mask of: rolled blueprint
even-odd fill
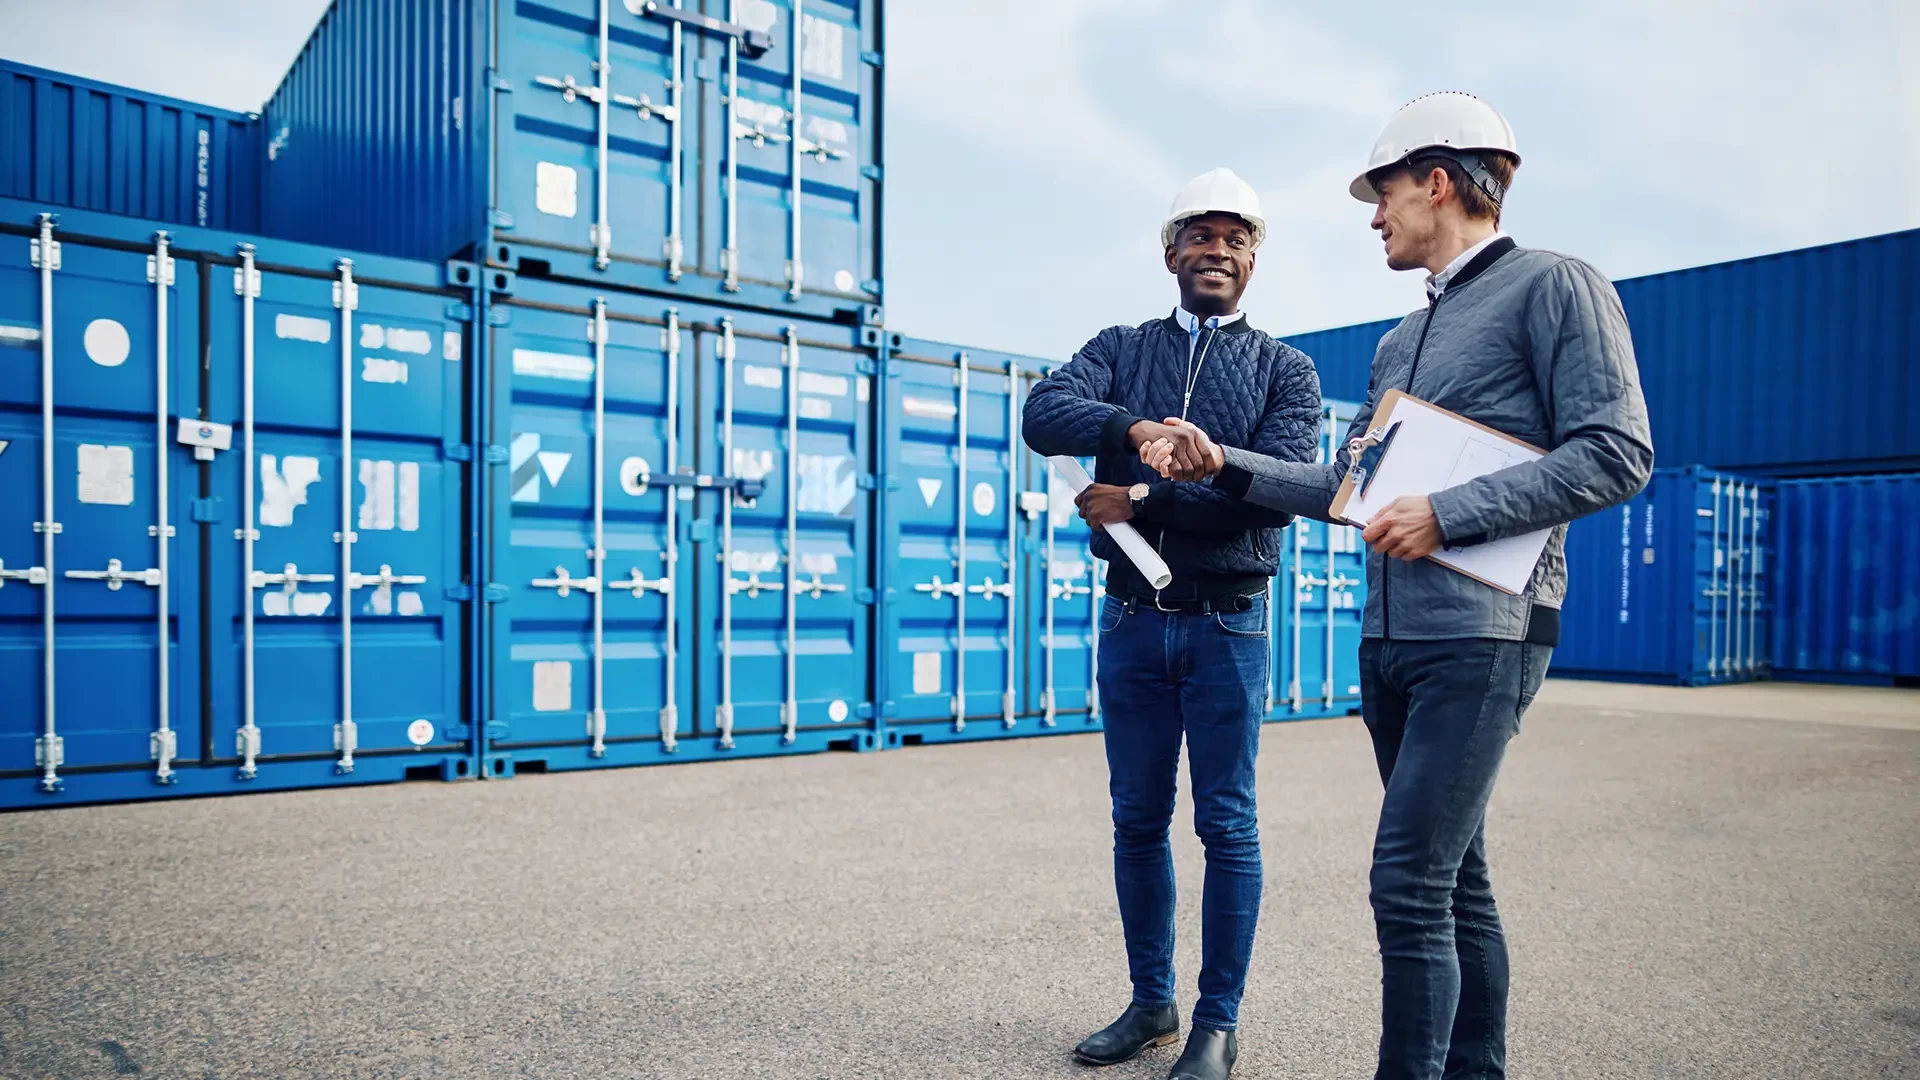
[[[1172,582],[1172,574],[1160,556],[1128,522],[1115,522],[1104,527],[1107,533],[1114,539],[1136,568],[1156,590],[1164,589]],[[1076,496],[1093,482],[1077,459],[1067,456],[1053,456],[1048,459],[1057,474],[1072,490]]]

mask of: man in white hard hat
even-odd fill
[[[1099,626],[1099,681],[1113,810],[1115,881],[1132,986],[1131,1002],[1117,1021],[1075,1047],[1081,1062],[1111,1065],[1178,1038],[1173,962],[1175,893],[1169,838],[1182,740],[1187,744],[1197,832],[1206,850],[1198,991],[1189,1038],[1169,1076],[1189,1080],[1225,1080],[1237,1054],[1236,1028],[1260,903],[1262,874],[1255,808],[1254,767],[1271,663],[1266,596],[1290,515],[1256,506],[1203,483],[1165,481],[1142,462],[1137,448],[1162,440],[1195,469],[1203,462],[1199,428],[1174,426],[1184,419],[1280,461],[1312,461],[1320,425],[1319,381],[1308,357],[1252,327],[1239,307],[1267,229],[1253,189],[1225,168],[1199,176],[1177,194],[1161,231],[1165,268],[1178,281],[1179,305],[1170,315],[1102,331],[1032,391],[1024,411],[1024,439],[1038,454],[1096,457],[1095,481],[1078,499],[1081,516],[1093,526],[1092,554],[1109,562],[1108,586]],[[1129,520],[1169,564],[1174,581],[1156,593],[1104,530]]]
[[[1373,362],[1369,401],[1348,430],[1350,441],[1367,433],[1379,396],[1395,388],[1550,451],[1545,457],[1421,497],[1401,497],[1367,526],[1369,592],[1360,654],[1363,713],[1386,789],[1373,854],[1371,896],[1383,966],[1383,1026],[1377,1078],[1504,1077],[1508,951],[1490,886],[1484,831],[1485,811],[1506,746],[1542,681],[1558,632],[1566,581],[1563,541],[1567,522],[1627,501],[1643,487],[1653,466],[1650,433],[1624,312],[1608,279],[1579,259],[1519,247],[1499,231],[1501,208],[1520,160],[1511,128],[1498,112],[1470,94],[1442,93],[1416,99],[1391,118],[1350,193],[1372,206],[1390,268],[1427,270],[1428,303],[1382,337]],[[1200,470],[1170,443],[1143,454],[1168,474],[1187,478],[1212,472],[1216,489],[1257,505],[1330,521],[1330,502],[1353,463],[1344,450],[1329,464],[1304,465],[1277,459],[1225,437],[1203,448]],[[1509,595],[1425,558],[1443,545],[1458,548],[1543,529],[1554,531],[1523,595]]]

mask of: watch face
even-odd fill
[[[1129,494],[1132,501],[1140,501],[1147,497],[1150,490],[1148,485],[1144,483],[1139,483],[1132,486],[1129,490]]]

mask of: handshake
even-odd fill
[[[1141,421],[1132,426],[1128,433],[1138,449],[1142,462],[1155,469],[1166,479],[1178,481],[1203,481],[1218,473],[1224,466],[1223,450],[1200,428],[1178,418],[1168,418],[1164,423]]]

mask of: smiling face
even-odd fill
[[[1174,244],[1165,250],[1166,268],[1177,277],[1183,309],[1203,318],[1235,313],[1256,266],[1252,232],[1246,221],[1234,214],[1210,213],[1187,220],[1174,237]]]

